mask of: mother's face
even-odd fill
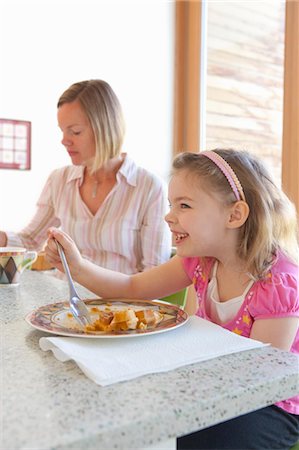
[[[89,120],[78,100],[73,102],[64,104],[58,108],[57,116],[58,120],[58,125],[62,132],[62,138],[61,142],[66,149],[74,165],[85,165],[90,164],[94,157],[96,146],[94,133]]]

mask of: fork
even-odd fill
[[[84,327],[87,325],[92,323],[88,309],[85,304],[80,298],[75,288],[68,265],[63,248],[59,242],[55,240],[59,255],[63,265],[68,281],[70,293],[69,304],[70,302],[70,309],[74,317],[80,325]]]

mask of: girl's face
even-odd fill
[[[70,103],[66,103],[59,107],[57,115],[58,119],[58,124],[63,134],[61,142],[65,147],[74,165],[86,165],[87,162],[94,158],[95,152],[95,137],[91,126],[89,120],[78,101],[75,101]]]
[[[215,194],[209,194],[201,188],[199,177],[194,176],[190,176],[186,170],[179,170],[172,178],[169,184],[169,191],[170,211],[165,218],[173,235],[175,244],[177,248],[177,254],[184,257],[191,256],[211,256],[221,259],[222,252],[227,249],[229,238],[229,230],[226,226],[230,214],[229,209]]]

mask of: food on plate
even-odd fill
[[[155,310],[150,309],[146,309],[144,310],[140,310],[135,312],[135,314],[139,322],[146,325],[150,327],[154,327],[155,325],[161,321],[160,318],[162,315],[161,313]]]
[[[123,331],[139,329],[143,330],[156,327],[163,319],[164,315],[160,312],[156,310],[150,309],[135,310],[132,308],[126,308],[124,309],[112,311],[108,309],[97,311],[98,317],[92,324],[86,326],[86,332],[104,331],[106,332],[115,331]]]

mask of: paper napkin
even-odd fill
[[[51,350],[56,358],[61,361],[74,360],[86,376],[98,384],[103,386],[138,377],[143,375],[167,371],[190,364],[241,351],[259,348],[266,345],[258,341],[243,337],[226,330],[219,326],[193,315],[186,323],[178,328],[161,333],[127,338],[117,338],[109,339],[101,338],[47,337],[42,337],[39,342],[41,349],[45,351]]]

